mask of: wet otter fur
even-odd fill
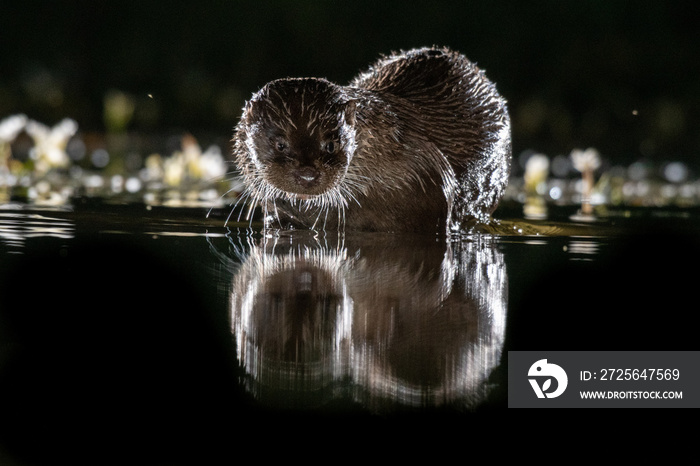
[[[481,70],[461,54],[446,48],[433,47],[410,50],[385,56],[344,87],[320,78],[284,78],[268,83],[247,101],[233,137],[234,158],[247,188],[241,198],[251,206],[260,205],[269,227],[385,231],[458,232],[471,225],[488,222],[504,193],[510,173],[511,153],[510,121],[506,102]]]

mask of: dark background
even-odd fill
[[[528,1],[451,1],[411,2],[360,0],[331,2],[270,0],[254,1],[49,1],[27,0],[3,3],[0,40],[0,118],[19,112],[50,125],[67,116],[76,119],[82,131],[103,131],[103,99],[112,89],[130,94],[136,106],[128,130],[141,133],[189,131],[200,137],[229,137],[245,99],[269,80],[289,76],[320,76],[344,84],[384,53],[426,45],[447,45],[464,53],[484,69],[509,101],[513,120],[514,154],[530,149],[551,155],[567,154],[574,148],[596,147],[607,160],[624,165],[641,159],[656,163],[672,160],[684,161],[697,171],[696,160],[700,142],[700,30],[697,26],[700,4],[692,1],[556,0]]]

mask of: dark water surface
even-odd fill
[[[113,204],[91,201],[57,209],[8,204],[0,208],[0,464],[200,464],[203,457],[237,456],[230,443],[243,430],[291,429],[297,419],[312,420],[325,427],[335,423],[459,419],[466,423],[478,416],[491,416],[507,408],[507,352],[514,350],[697,350],[698,268],[700,261],[700,212],[692,210],[621,209],[595,222],[573,222],[570,209],[552,210],[548,221],[524,221],[518,208],[500,210],[501,227],[447,242],[430,236],[296,232],[266,232],[231,223],[223,227],[228,212],[193,209]]]

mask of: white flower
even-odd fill
[[[525,167],[525,172],[524,177],[526,182],[532,181],[539,182],[547,178],[549,170],[549,160],[547,156],[542,154],[534,154],[528,158]]]
[[[188,134],[182,138],[182,152],[175,153],[172,157],[180,157],[185,167],[187,177],[191,180],[196,180],[208,182],[225,174],[227,169],[219,146],[212,145],[203,153],[200,146],[192,135]]]
[[[171,186],[178,187],[183,180],[185,173],[185,166],[183,162],[183,158],[179,152],[175,152],[171,157],[166,158],[163,162],[163,175],[165,183]]]
[[[144,168],[141,170],[140,175],[141,179],[145,181],[157,181],[162,179],[164,175],[164,166],[163,157],[159,154],[155,153],[146,157],[145,164]]]
[[[206,151],[202,152],[201,148],[194,137],[187,133],[181,140],[181,149],[174,152],[168,157],[162,157],[156,154],[149,156],[146,160],[146,166],[142,172],[142,178],[146,180],[153,180],[162,179],[164,183],[171,187],[180,187],[184,183],[188,186],[192,183],[209,183],[223,177],[227,172],[226,164],[220,148],[215,145],[210,146]]]
[[[582,173],[589,171],[593,171],[600,167],[601,161],[599,152],[593,148],[589,148],[585,150],[574,149],[570,155],[574,168],[578,171]]]
[[[594,172],[601,164],[600,156],[597,150],[593,148],[589,148],[584,151],[577,149],[573,150],[570,155],[574,168],[582,173],[581,192],[581,205],[582,203],[581,214],[584,216],[593,216],[593,210],[591,202],[594,184]]]
[[[226,164],[220,147],[216,145],[212,145],[201,155],[199,163],[203,181],[211,181],[222,177],[226,174],[227,170]]]
[[[25,128],[27,133],[34,139],[35,145],[30,152],[30,155],[36,162],[37,171],[44,172],[51,168],[68,166],[70,161],[65,149],[70,138],[77,132],[78,126],[74,120],[66,118],[52,128],[38,122],[32,120],[28,121]]]
[[[24,128],[27,122],[27,117],[22,114],[18,114],[6,118],[0,121],[0,144],[5,143],[11,143]]]

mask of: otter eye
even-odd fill
[[[275,146],[276,150],[280,152],[284,152],[286,150],[287,146],[287,144],[283,141],[277,141],[276,143],[275,141]]]
[[[336,148],[335,143],[332,141],[328,141],[325,145],[324,150],[329,153],[334,153]]]

